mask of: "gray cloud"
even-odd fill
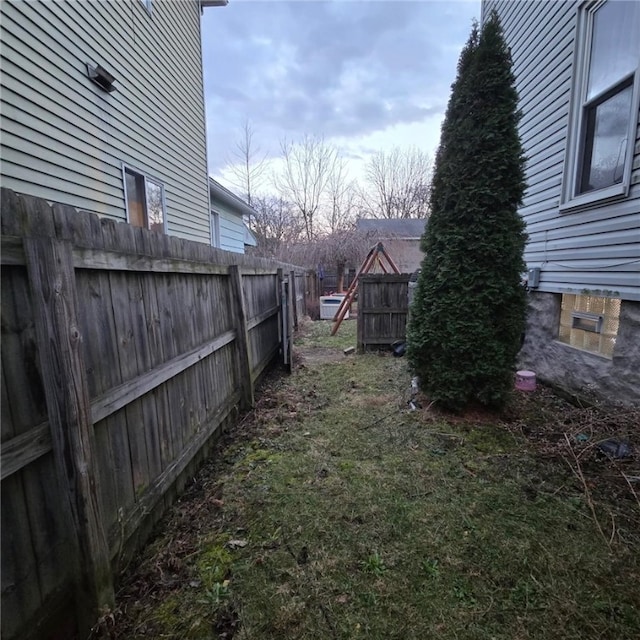
[[[458,52],[468,36],[472,17],[479,15],[479,2],[376,2],[372,1],[266,2],[232,0],[226,8],[206,9],[202,22],[210,168],[214,171],[223,166],[229,150],[237,138],[240,123],[247,117],[252,122],[266,150],[276,153],[281,137],[294,138],[304,133],[351,137],[366,135],[397,124],[418,122],[444,111],[451,83],[454,78]]]

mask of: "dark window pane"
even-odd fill
[[[127,207],[129,218],[129,223],[134,226],[142,227],[146,227],[145,212],[144,185],[144,179],[141,175],[125,170]]]
[[[621,183],[623,177],[631,112],[632,86],[627,86],[610,97],[593,105],[586,107],[584,127],[584,154],[579,189],[579,194]]]

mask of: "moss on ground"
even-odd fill
[[[623,475],[640,475],[634,466],[596,460],[590,442],[572,453],[557,432],[578,432],[589,418],[591,443],[599,428],[593,413],[579,414],[546,391],[515,400],[507,415],[445,416],[427,408],[409,412],[409,377],[404,359],[370,354],[314,364],[312,357],[290,377],[271,380],[254,414],[242,422],[235,441],[213,459],[166,520],[155,541],[123,583],[112,638],[352,639],[585,639],[631,640],[640,637],[640,508]],[[301,344],[304,352],[336,348],[355,338],[355,323],[342,325],[341,345],[332,344],[325,323],[314,323]],[[569,466],[579,459],[587,488]]]

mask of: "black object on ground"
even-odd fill
[[[610,457],[617,459],[627,458],[632,456],[632,448],[629,442],[615,439],[609,439],[597,444],[599,451]]]
[[[393,343],[392,348],[394,357],[401,357],[405,355],[406,351],[406,342],[402,341],[397,342]]]

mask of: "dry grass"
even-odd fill
[[[614,462],[597,456],[596,441],[614,435],[638,438],[637,413],[596,408],[578,409],[546,390],[516,398],[507,415],[474,414],[453,418],[428,409],[408,412],[409,380],[405,360],[373,355],[343,357],[342,349],[354,341],[354,324],[344,323],[335,339],[328,336],[329,323],[314,323],[301,341],[301,365],[291,377],[270,379],[257,406],[205,468],[166,518],[156,538],[121,584],[114,626],[99,633],[112,638],[352,639],[600,639],[631,640],[640,637],[640,507],[637,500],[638,462]],[[314,358],[313,350],[336,352],[333,359]]]

